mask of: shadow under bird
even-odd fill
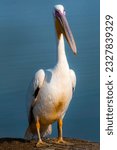
[[[63,119],[70,103],[76,83],[76,77],[75,73],[71,68],[70,70],[65,51],[64,38],[65,37],[70,47],[75,55],[77,54],[76,45],[71,31],[66,18],[66,14],[63,6],[61,5],[56,5],[55,4],[53,16],[54,15],[55,26],[57,38],[57,43],[58,53],[57,62],[53,69],[49,69],[45,70],[41,69],[37,71],[30,85],[29,86],[28,96],[27,100],[28,116],[29,125],[26,131],[25,136],[26,138],[30,138],[34,136],[38,136],[38,141],[36,145],[37,147],[42,144],[43,144],[42,137],[47,136],[45,135],[51,134],[52,130],[52,122],[53,124],[56,120],[57,121],[58,129],[58,138],[57,143],[64,143],[63,137],[62,133]]]

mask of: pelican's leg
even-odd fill
[[[36,147],[39,147],[42,143],[43,145],[43,142],[41,138],[40,131],[40,123],[38,118],[36,121],[36,125],[38,137],[38,141],[36,145]]]
[[[58,125],[58,139],[57,143],[66,143],[63,139],[62,131],[63,121],[64,120],[60,119],[58,121],[57,127]]]

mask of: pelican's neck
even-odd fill
[[[65,47],[63,34],[61,34],[58,40],[58,63],[56,64],[61,65],[64,67],[70,68],[69,67],[66,55],[65,51]]]

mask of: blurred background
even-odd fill
[[[27,119],[26,107],[25,106],[27,89],[30,82],[33,76],[38,69],[43,68],[52,68],[56,63],[56,39],[54,27],[54,22],[52,12],[55,4],[63,4],[66,10],[67,18],[74,36],[77,46],[78,52],[78,56],[75,57],[72,53],[67,43],[66,44],[66,52],[68,60],[70,67],[74,69],[76,73],[77,77],[77,83],[76,90],[68,110],[64,119],[63,133],[65,137],[69,137],[85,139],[93,141],[100,141],[100,82],[100,69],[99,65],[100,47],[100,7],[99,0],[75,0],[71,1],[65,0],[19,0],[21,1],[13,0],[0,0],[0,137],[19,137],[23,138],[25,130],[28,124]],[[57,136],[56,122],[53,126],[53,130],[52,137]]]

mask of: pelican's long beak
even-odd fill
[[[62,12],[56,9],[55,10],[54,16],[55,18],[55,24],[58,38],[60,38],[61,33],[63,33],[70,47],[75,55],[77,54],[77,51],[75,42],[71,31],[65,15],[65,13],[60,13]]]

